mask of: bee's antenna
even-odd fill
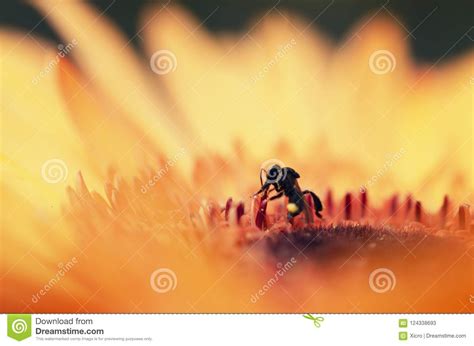
[[[263,186],[262,171],[265,172],[266,175],[268,175],[268,172],[263,168],[261,168],[260,173],[260,178],[261,186]]]
[[[262,171],[264,171],[267,175],[267,171],[266,170],[262,168],[260,171],[260,175],[261,189],[256,193],[252,196],[250,197],[252,198],[256,197],[258,194],[264,191],[263,187],[264,185],[262,177]],[[266,186],[265,190],[268,190],[268,187],[270,186]]]

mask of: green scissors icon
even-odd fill
[[[312,320],[315,327],[319,328],[321,326],[321,322],[325,321],[324,320],[324,318],[320,316],[316,317],[315,317],[308,313],[308,314],[303,315],[304,318]]]

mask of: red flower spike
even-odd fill
[[[345,196],[344,203],[344,211],[346,221],[351,219],[352,211],[352,197],[351,193],[347,193]]]
[[[390,204],[390,216],[395,216],[397,214],[398,206],[398,195],[394,195],[391,199]]]
[[[458,220],[459,230],[468,230],[468,226],[470,222],[469,219],[469,213],[468,206],[466,205],[462,205],[459,207],[458,216]]]
[[[305,195],[305,199],[308,205],[312,212],[314,209],[314,207],[312,197],[309,195]]]
[[[416,201],[415,208],[415,221],[418,222],[422,222],[422,215],[423,211],[422,209],[422,205],[420,201]]]
[[[229,213],[232,206],[232,198],[229,198],[226,203],[225,208],[225,221],[229,221]]]
[[[447,195],[444,196],[444,197],[442,206],[439,213],[440,220],[439,221],[439,226],[440,228],[444,228],[449,209],[449,199]]]
[[[368,191],[365,190],[361,191],[361,197],[360,195],[361,201],[361,218],[364,218],[365,216],[366,211],[367,207],[368,200],[367,196],[367,192]]]
[[[306,195],[305,198],[305,200],[309,210],[308,211],[309,215],[310,213],[310,220],[312,224],[314,221],[314,216],[315,216],[314,212],[315,208],[314,207],[314,203],[312,198],[310,195]]]
[[[266,225],[266,215],[267,201],[266,197],[264,200],[263,198],[257,202],[259,202],[259,205],[255,221],[256,226],[260,229],[264,229],[264,228]]]
[[[237,206],[236,210],[237,222],[239,226],[241,222],[241,218],[244,214],[244,206],[243,202],[240,202]]]
[[[410,214],[413,202],[412,199],[411,195],[408,195],[406,199],[405,205],[406,203],[405,215],[406,217]]]
[[[326,208],[330,217],[331,216],[333,215],[334,204],[333,203],[332,191],[330,190],[328,190],[326,197]]]

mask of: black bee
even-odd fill
[[[320,213],[323,209],[323,206],[318,196],[310,190],[306,190],[302,191],[297,180],[300,176],[295,170],[289,167],[282,167],[276,164],[270,168],[268,172],[263,169],[261,170],[260,175],[261,189],[253,195],[256,196],[263,192],[265,197],[271,192],[270,188],[273,187],[277,194],[269,198],[269,200],[274,200],[283,196],[283,194],[288,197],[288,219],[290,220],[304,211],[308,222],[313,220],[308,203],[303,195],[310,194],[314,203],[315,213],[319,218],[323,218]],[[266,180],[263,184],[262,172],[266,172]]]

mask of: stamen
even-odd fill
[[[350,220],[351,219],[352,209],[352,197],[351,193],[347,193],[345,196],[344,205],[345,218],[346,220]]]
[[[260,229],[264,229],[266,226],[266,215],[267,199],[260,199],[259,202],[259,207],[257,212],[256,221],[255,219],[256,226]]]
[[[418,222],[422,222],[422,205],[420,201],[416,201],[415,208],[415,221]]]
[[[440,219],[439,226],[440,228],[444,228],[449,209],[449,199],[447,195],[444,196],[444,197],[442,206],[439,213]]]
[[[391,198],[390,205],[390,214],[391,216],[395,216],[397,212],[398,208],[398,204],[399,202],[398,200],[399,198],[397,194],[396,194]]]
[[[240,225],[241,225],[241,218],[244,214],[244,206],[243,202],[240,202],[237,206],[236,210],[237,224]]]
[[[367,191],[364,189],[365,190],[361,191],[361,197],[360,195],[361,201],[361,218],[364,218],[365,216],[367,205],[368,200],[367,197]]]
[[[405,212],[405,217],[408,217],[411,211],[412,205],[413,203],[411,195],[408,195],[405,202],[406,207]]]
[[[232,206],[232,198],[228,198],[228,199],[225,206],[225,221],[229,221],[229,213]]]
[[[469,206],[467,205],[462,205],[459,207],[458,216],[458,225],[459,230],[468,230],[468,224],[470,223],[469,218],[470,220],[469,210]]]
[[[329,189],[326,196],[326,208],[328,212],[329,216],[333,216],[333,208],[334,210],[333,200],[332,191]]]
[[[235,204],[230,196],[222,208],[219,203],[212,200],[203,201],[200,205],[191,206],[187,207],[188,222],[191,227],[202,229],[207,229],[217,227],[239,226],[244,233],[253,228],[263,230],[271,229],[276,231],[282,224],[287,231],[298,232],[304,229],[320,230],[303,212],[314,216],[314,202],[310,195],[304,195],[305,210],[300,211],[296,205],[288,202],[287,197],[277,203],[271,213],[267,214],[269,200],[267,195],[252,198],[247,212],[243,201]],[[77,175],[76,187],[67,189],[70,205],[79,219],[86,213],[94,212],[103,217],[108,217],[112,214],[119,215],[126,210],[141,220],[153,222],[152,209],[146,209],[133,195],[134,191],[140,191],[140,198],[151,197],[150,193],[145,195],[140,190],[141,183],[137,182],[130,184],[117,176],[111,177],[112,181],[105,184],[105,199],[95,192],[90,192],[80,171]],[[443,229],[447,232],[454,230],[464,231],[464,238],[472,228],[471,219],[468,205],[460,205],[455,220],[450,220],[449,211],[452,203],[447,195],[443,198],[443,203],[438,213],[430,213],[424,209],[421,200],[414,200],[412,196],[408,194],[403,206],[407,220],[413,220],[428,226]],[[395,215],[399,207],[399,195],[395,194],[386,203],[382,209],[374,209],[374,213],[377,217],[368,216],[369,207],[368,192],[364,190],[360,192],[360,213],[358,203],[354,205],[354,198],[351,192],[346,193],[341,201],[333,201],[332,190],[327,190],[325,207],[326,213],[344,214],[340,219],[358,221],[364,219],[364,223],[376,229],[384,216]],[[288,212],[299,215],[293,218],[287,219]],[[403,227],[404,220],[399,220],[396,224]],[[334,210],[335,205],[341,206],[342,210]],[[334,226],[338,226],[338,220],[332,220]],[[323,221],[320,225],[332,228]],[[344,227],[348,224],[342,223]]]

